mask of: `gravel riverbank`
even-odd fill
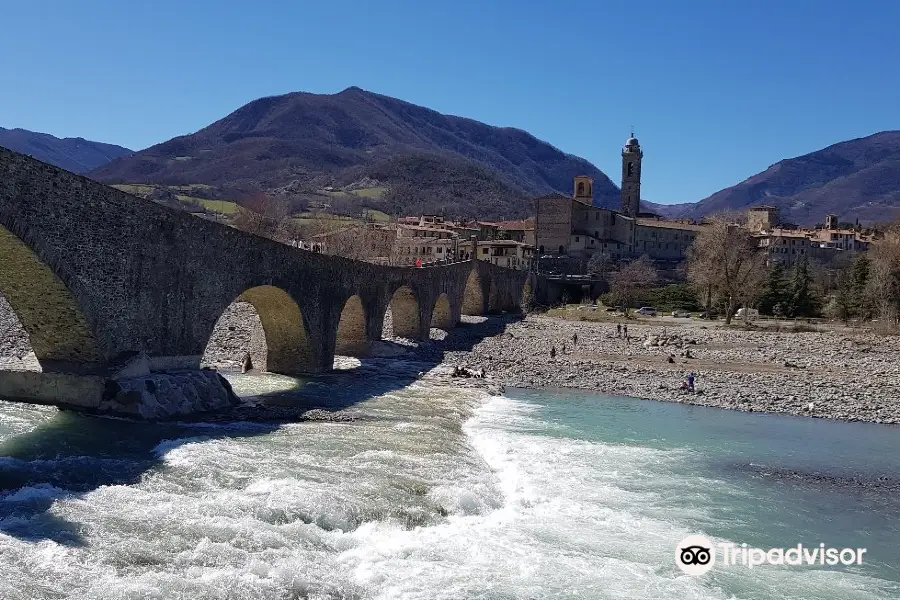
[[[617,337],[615,324],[572,321],[533,315],[508,325],[504,334],[484,339],[469,352],[448,352],[443,362],[487,370],[490,379],[508,386],[527,388],[579,388],[604,393],[725,408],[882,423],[900,423],[900,338],[834,331],[822,332],[786,332],[727,329],[719,324],[685,320],[681,323],[661,318],[628,324],[630,341]],[[696,373],[696,394],[679,389],[688,372]],[[556,358],[549,356],[552,346],[556,346]],[[573,333],[578,335],[577,347],[572,342]]]

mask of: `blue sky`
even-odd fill
[[[0,126],[25,128],[63,136],[80,136],[139,149],[201,128],[255,98],[295,91],[334,93],[352,85],[495,125],[520,127],[564,150],[589,159],[618,183],[620,149],[633,124],[645,150],[643,198],[664,203],[695,201],[742,180],[781,159],[803,154],[840,141],[899,127],[900,107],[900,1],[884,0],[863,2],[799,0],[707,1],[504,0],[404,1],[331,0],[327,2],[171,0],[143,2],[96,0],[2,0]]]

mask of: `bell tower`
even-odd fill
[[[593,202],[593,179],[588,176],[576,176],[574,180],[574,193],[573,198],[591,206]]]
[[[630,217],[636,217],[640,209],[641,165],[643,154],[638,141],[634,136],[632,131],[632,135],[627,141],[622,153],[621,212]]]

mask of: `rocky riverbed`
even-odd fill
[[[533,315],[521,321],[510,323],[503,334],[484,339],[467,352],[448,352],[443,362],[488,370],[488,379],[519,388],[580,388],[604,393],[749,411],[757,411],[880,423],[900,423],[900,337],[837,331],[811,332],[746,331],[700,321],[678,323],[660,318],[628,323],[630,340],[617,336],[616,324],[572,321]],[[689,372],[696,373],[695,394],[680,389]]]

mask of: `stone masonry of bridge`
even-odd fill
[[[105,412],[154,417],[189,412],[205,404],[196,402],[174,407],[159,394],[188,378],[196,391],[215,378],[199,371],[201,357],[219,316],[235,299],[252,303],[259,315],[266,338],[266,370],[287,374],[316,373],[331,369],[335,353],[365,355],[371,341],[380,339],[385,312],[390,305],[395,335],[426,340],[430,327],[451,328],[463,314],[518,310],[524,294],[529,297],[533,284],[530,274],[475,261],[422,268],[385,267],[301,250],[155,204],[0,147],[0,288],[28,334],[42,372],[0,372],[0,397]],[[158,375],[151,383],[136,385],[126,380]]]

